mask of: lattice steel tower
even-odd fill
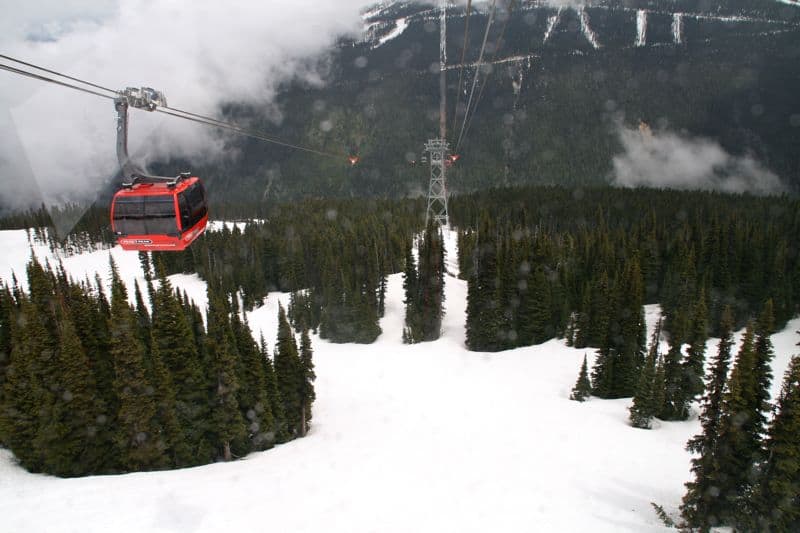
[[[444,227],[449,224],[447,201],[446,170],[448,160],[449,144],[446,140],[446,9],[446,0],[440,0],[440,134],[439,138],[429,140],[425,145],[430,164],[430,176],[426,218],[426,225],[431,220]]]

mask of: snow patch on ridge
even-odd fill
[[[579,6],[577,10],[580,20],[580,26],[583,34],[595,50],[601,48],[596,34],[591,28],[588,14],[583,6]]]
[[[395,21],[395,27],[385,35],[380,38],[373,48],[377,48],[398,37],[406,30],[409,24],[406,18],[401,18]]]
[[[637,36],[635,46],[641,47],[646,45],[647,25],[647,11],[643,10],[637,10]]]
[[[560,7],[555,15],[548,17],[547,27],[543,41],[544,44],[549,40],[552,35],[553,31],[560,20],[564,8]]]
[[[673,16],[672,27],[672,31],[674,43],[679,44],[683,43],[683,13],[674,13]]]

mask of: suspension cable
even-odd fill
[[[344,154],[338,154],[314,149],[277,140],[266,136],[257,131],[247,130],[240,127],[234,124],[221,122],[215,119],[195,118],[203,116],[192,114],[182,114],[174,112],[174,108],[162,107],[157,107],[155,111],[171,116],[206,125],[235,132],[239,134],[281,146],[295,149],[327,157],[339,159],[347,156]]]
[[[515,0],[510,0],[508,7],[509,11],[508,16],[504,22],[501,31],[497,40],[497,45],[494,50],[489,63],[494,63],[498,52],[503,43],[504,36],[513,10],[514,8]],[[464,139],[469,131],[472,123],[475,116],[475,112],[482,98],[489,76],[488,75],[483,78],[478,94],[472,114],[466,124],[466,128],[464,132]],[[463,139],[458,142],[460,143]]]
[[[29,63],[6,55],[0,54],[0,58],[29,67],[73,81],[92,87],[110,92],[117,95],[118,91],[89,82],[52,70]]]
[[[322,156],[336,158],[349,157],[349,154],[328,152],[286,142],[277,139],[266,135],[259,131],[246,129],[234,123],[225,122],[214,118],[167,106],[156,107],[158,112],[204,125],[232,131],[242,135],[280,146],[295,149]],[[46,76],[8,65],[0,64],[0,69],[18,75],[72,89],[103,98],[113,100],[120,96],[120,92],[82,79],[71,76],[5,55],[0,54],[0,58],[10,61],[85,85],[106,91],[113,95],[104,94],[97,91]]]
[[[471,4],[472,0],[467,0],[464,39],[460,62],[458,88],[456,94],[456,102],[454,110],[452,130],[455,130],[457,122],[458,107],[459,107],[461,100],[461,92],[463,81],[464,64],[468,45],[469,25],[471,10]]]
[[[90,94],[104,98],[113,100],[114,96],[107,95],[88,89],[50,78],[37,74],[23,70],[7,65],[0,64],[0,69],[26,77],[55,84],[61,86],[84,92]]]
[[[489,33],[494,17],[496,6],[496,0],[492,0],[491,11],[487,23],[481,48],[471,89],[465,112],[464,120],[461,129],[456,146],[456,151],[461,143],[469,114],[472,101],[477,81],[483,62],[483,57],[488,38]]]

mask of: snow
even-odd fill
[[[646,45],[647,19],[647,11],[643,10],[637,10],[637,36],[635,46],[641,47]]]
[[[0,513],[3,531],[98,532],[203,532],[234,531],[351,532],[620,531],[665,531],[649,504],[654,501],[675,514],[690,474],[685,442],[700,429],[698,421],[662,423],[653,431],[636,430],[627,424],[628,400],[574,402],[567,400],[585,352],[592,363],[592,351],[568,348],[561,340],[495,354],[467,352],[463,343],[467,285],[457,277],[456,233],[447,231],[446,313],[440,341],[409,346],[400,343],[404,312],[401,274],[390,276],[382,336],[372,345],[330,344],[314,336],[317,399],[309,437],[240,460],[175,471],[65,479],[27,473],[15,465],[10,452],[0,449]],[[256,337],[263,331],[273,350],[278,302],[287,303],[287,294],[271,294],[262,306],[248,315]],[[21,271],[28,253],[24,232],[0,232],[0,245],[5,251],[0,272]],[[776,389],[797,341],[798,319],[774,337]],[[65,259],[65,269],[74,274],[99,272],[106,278],[108,251]],[[112,253],[125,277],[139,277],[137,254],[114,249]],[[199,297],[204,284],[195,276],[172,276],[172,282]],[[646,307],[646,319],[651,329],[660,314],[657,306]],[[717,348],[712,339],[709,354]]]
[[[584,36],[595,49],[599,49],[600,45],[596,34],[591,27],[588,13],[583,6],[577,8],[580,20],[580,24],[581,30]]]
[[[393,39],[399,36],[405,31],[409,24],[406,18],[401,18],[395,21],[395,27],[385,35],[381,37],[375,47],[376,48],[383,45]]]
[[[545,43],[548,41],[552,34],[561,17],[564,8],[560,6],[556,14],[548,17],[547,24],[547,28],[544,36],[543,43]]]
[[[376,4],[370,9],[368,9],[362,13],[362,20],[367,21],[380,14],[383,10],[387,8],[389,4],[386,2],[381,2]]]
[[[230,221],[212,220],[207,223],[207,231],[221,231],[224,226],[231,231],[236,228],[243,232],[248,223],[262,223],[266,221],[259,219],[253,219],[251,220]]]
[[[683,13],[673,13],[672,29],[673,39],[674,43],[679,44],[683,43]]]

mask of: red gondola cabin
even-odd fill
[[[111,216],[112,230],[117,238],[118,243],[125,251],[183,251],[204,232],[208,218],[207,200],[204,187],[197,177],[188,177],[180,179],[173,183],[138,183],[120,190],[114,195],[111,208]]]

